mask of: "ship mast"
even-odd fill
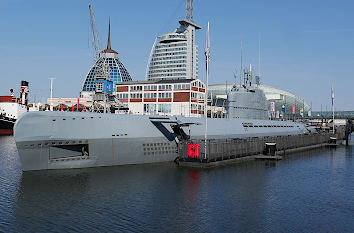
[[[208,113],[207,109],[208,91],[208,85],[209,71],[210,53],[210,47],[209,28],[209,21],[208,24],[206,38],[206,46],[205,50],[206,64],[206,85],[205,92],[204,107],[205,123],[204,148],[205,156],[204,154],[204,159],[207,159],[207,111]]]

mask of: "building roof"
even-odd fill
[[[152,80],[134,81],[130,81],[118,83],[117,85],[131,85],[148,84],[166,84],[183,83],[192,83],[190,82],[198,80],[202,82],[201,80],[197,79],[174,79],[172,80]]]
[[[183,19],[179,20],[179,23],[182,25],[191,25],[195,27],[197,29],[202,29],[202,27],[187,19]]]

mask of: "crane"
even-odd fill
[[[89,2],[90,21],[90,26],[92,34],[92,39],[91,41],[93,49],[93,57],[95,63],[99,58],[99,56],[101,49],[100,37],[97,26],[96,27],[96,22],[92,6],[91,2]]]
[[[90,1],[89,3],[90,21],[90,26],[92,34],[92,41],[91,39],[93,50],[93,57],[94,63],[98,63],[96,65],[95,73],[95,77],[106,77],[106,79],[110,80],[109,74],[111,73],[109,65],[106,64],[106,59],[99,61],[101,51],[102,51],[99,32],[97,27],[92,5]]]

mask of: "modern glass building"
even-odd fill
[[[189,79],[198,79],[198,47],[195,42],[195,33],[197,29],[201,29],[201,27],[195,24],[193,20],[191,9],[187,7],[187,12],[186,19],[179,20],[180,26],[172,32],[161,35],[156,38],[149,57],[146,74],[146,80]],[[187,6],[192,7],[193,1],[187,1]]]
[[[128,81],[133,81],[129,73],[123,64],[118,58],[118,54],[115,50],[111,49],[110,36],[110,27],[109,25],[108,41],[106,49],[100,52],[99,58],[96,62],[91,68],[87,75],[82,88],[82,92],[95,92],[95,76],[97,75],[97,71],[98,67],[102,66],[106,67],[106,71],[113,82],[114,88],[117,83]]]

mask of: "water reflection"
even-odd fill
[[[0,230],[5,232],[52,231],[64,232],[73,231],[125,231],[144,232],[148,231],[159,232],[232,232],[273,231],[277,232],[290,231],[300,232],[305,231],[350,231],[354,226],[351,220],[354,209],[354,188],[352,180],[354,173],[352,160],[353,154],[352,147],[339,147],[332,151],[325,148],[293,154],[280,161],[258,161],[204,170],[180,168],[171,163],[65,170],[58,171],[22,172],[12,138],[0,138],[0,177],[1,181],[0,198]]]

